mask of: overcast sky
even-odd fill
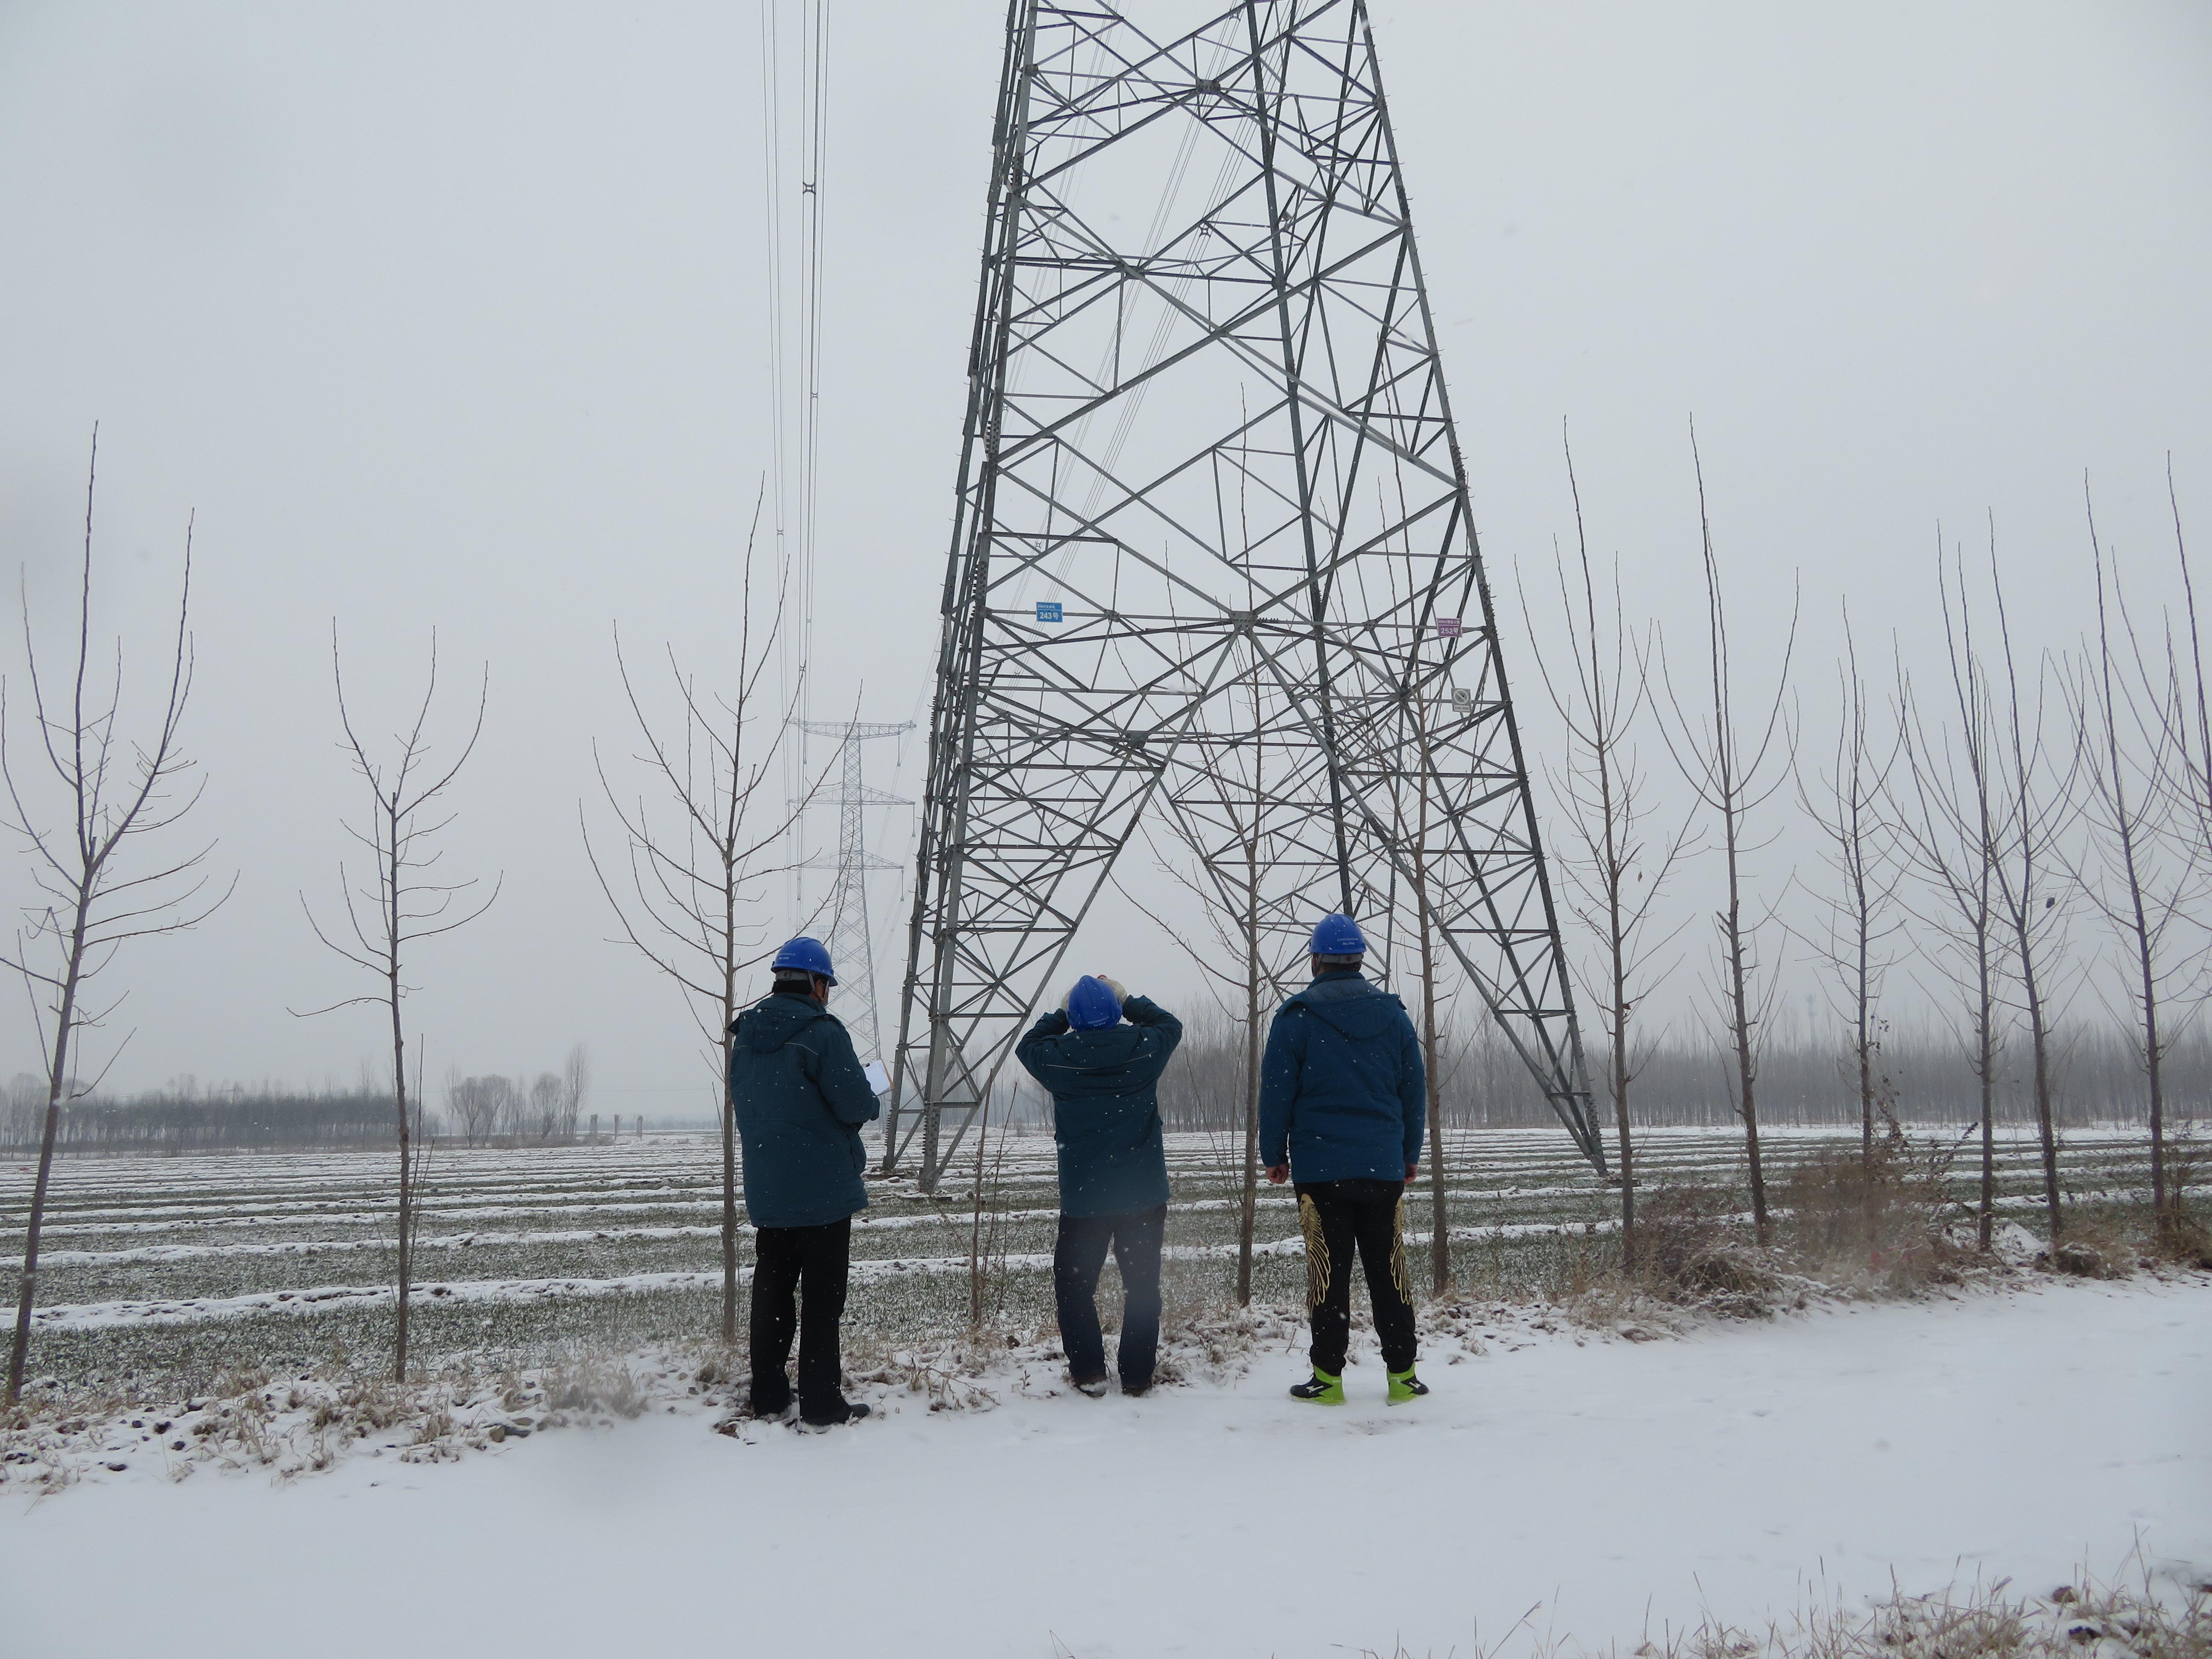
[[[187,737],[210,781],[199,820],[238,895],[197,934],[137,946],[111,970],[130,998],[102,1042],[135,1031],[110,1086],[149,1087],[173,1076],[349,1081],[380,1042],[371,1010],[301,1022],[287,1012],[364,989],[313,942],[295,895],[332,899],[349,787],[328,683],[332,619],[374,725],[417,691],[433,626],[455,688],[490,665],[483,746],[457,789],[449,864],[506,883],[484,921],[422,951],[412,1009],[434,1073],[551,1067],[572,1041],[592,1045],[600,1110],[697,1111],[708,1103],[692,1029],[670,992],[615,945],[576,830],[594,739],[623,749],[611,628],[710,672],[727,657],[735,556],[770,447],[757,16],[754,7],[0,3],[0,549],[24,571],[35,627],[61,622],[79,541],[88,434],[100,422],[98,617],[143,669],[173,592],[186,516],[196,510],[198,684]],[[2212,9],[2197,3],[1513,6],[1379,3],[1376,30],[1486,547],[1510,620],[1513,572],[1571,530],[1559,431],[1571,422],[1595,544],[1620,554],[1632,611],[1692,629],[1697,526],[1686,423],[1696,414],[1720,550],[1755,672],[1802,574],[1808,678],[1828,674],[1844,591],[1864,636],[1926,649],[1937,523],[1980,542],[1992,511],[2027,636],[2070,642],[2087,603],[2081,481],[2090,472],[2106,535],[2152,577],[2170,550],[2165,458],[2203,538],[2212,522]],[[896,720],[927,711],[1004,7],[842,0],[831,7],[817,702]],[[1189,980],[1116,933],[1085,946],[1164,993]],[[0,1069],[34,1066],[35,1042],[19,1000]],[[1149,0],[1132,14],[1175,33],[1207,9]],[[920,743],[873,781],[918,793]],[[915,815],[884,814],[884,851],[904,855]],[[890,925],[905,888],[888,877],[874,902]],[[2,655],[15,704],[22,653]]]

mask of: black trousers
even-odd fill
[[[1166,1206],[1144,1211],[1098,1216],[1060,1215],[1054,1253],[1054,1281],[1059,1324],[1071,1374],[1079,1382],[1105,1377],[1103,1333],[1096,1306],[1096,1290],[1109,1243],[1123,1284],[1124,1299],[1116,1364],[1123,1389],[1134,1391],[1151,1385],[1156,1362],[1161,1310],[1160,1267]]]
[[[1311,1328],[1310,1361],[1316,1371],[1341,1375],[1349,1340],[1352,1259],[1356,1249],[1364,1267],[1373,1315],[1386,1366],[1395,1372],[1413,1368],[1416,1353],[1415,1320],[1401,1220],[1404,1182],[1360,1179],[1299,1184],[1296,1187],[1307,1261]]]
[[[808,1227],[758,1229],[750,1322],[752,1406],[757,1414],[778,1413],[789,1406],[793,1391],[786,1371],[795,1333],[799,1339],[799,1398],[803,1413],[832,1412],[842,1402],[840,1323],[847,1297],[851,1224],[848,1217],[836,1223]]]

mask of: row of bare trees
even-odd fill
[[[2055,1094],[2063,1012],[2090,987],[2125,1031],[2147,1090],[2153,1209],[2161,1228],[2177,1219],[2167,1164],[2166,1062],[2206,998],[2203,874],[2212,860],[2212,730],[2182,518],[2170,488],[2181,611],[2139,618],[2101,544],[2085,485],[2084,555],[2097,590],[2095,627],[2071,648],[2030,652],[2014,639],[1994,526],[1975,560],[1940,533],[1929,578],[1946,650],[1941,674],[1923,682],[1898,658],[1883,695],[1869,686],[1846,608],[1832,726],[1810,738],[1791,683],[1798,614],[1793,603],[1773,681],[1744,704],[1694,432],[1705,613],[1698,669],[1678,674],[1656,624],[1628,625],[1616,576],[1607,587],[1593,570],[1586,538],[1554,560],[1565,649],[1537,659],[1566,739],[1552,777],[1557,849],[1584,941],[1581,983],[1602,1028],[1612,1115],[1620,1139],[1625,1249],[1636,1249],[1631,1099],[1658,1041],[1633,1029],[1639,1005],[1694,951],[1687,916],[1661,906],[1662,890],[1698,882],[1694,903],[1710,906],[1711,1046],[1724,1052],[1759,1237],[1771,1228],[1759,1137],[1761,1066],[1789,945],[1826,973],[1837,1022],[1836,1060],[1859,1099],[1863,1153],[1871,1178],[1877,1122],[1896,1092],[1882,1055],[1892,975],[1903,964],[1948,1022],[1979,1087],[1980,1237],[1988,1245],[1995,1201],[1996,1085],[2014,1034],[2025,1037],[2047,1223],[2054,1238],[2064,1227]],[[1753,891],[1750,860],[1809,824],[1819,854]],[[1664,750],[1680,791],[1646,774],[1642,744]],[[2103,953],[2079,936],[2085,917],[2101,925]],[[1786,789],[1794,793],[1799,823],[1776,810]]]
[[[30,709],[27,723],[0,697],[0,770],[11,827],[28,850],[40,896],[5,960],[31,991],[46,1049],[39,1146],[7,1376],[6,1401],[19,1398],[26,1364],[52,1164],[64,1106],[91,1096],[105,1073],[84,1066],[82,1040],[114,1011],[93,987],[126,944],[191,929],[228,896],[234,882],[213,891],[204,870],[211,846],[164,857],[138,848],[167,838],[199,799],[179,736],[191,689],[190,528],[164,693],[145,732],[125,732],[123,649],[97,649],[92,625],[95,432],[73,638],[60,671],[50,672],[32,630],[27,592],[21,605]],[[787,720],[767,681],[781,631],[787,568],[757,586],[753,536],[747,537],[734,670],[721,689],[704,690],[671,664],[680,700],[673,732],[653,720],[616,647],[640,738],[646,786],[633,799],[601,763],[601,779],[626,846],[627,890],[586,841],[626,939],[678,986],[698,1019],[714,1073],[725,1070],[740,975],[764,954],[755,909],[764,884],[781,871],[767,861],[814,787],[758,822],[757,801],[780,762]],[[503,884],[453,872],[443,862],[453,787],[481,739],[488,701],[488,665],[458,741],[441,744],[432,732],[440,679],[435,633],[422,697],[395,732],[380,739],[358,718],[334,623],[331,659],[341,739],[361,808],[341,825],[354,850],[341,861],[336,904],[319,908],[299,896],[312,933],[368,988],[299,1013],[304,1018],[364,1007],[377,1011],[391,1041],[389,1118],[396,1139],[394,1376],[407,1376],[413,1236],[427,1151],[419,1040],[410,1057],[408,1013],[421,947],[482,917]],[[547,1139],[571,1134],[589,1082],[580,1045],[562,1071],[530,1080],[450,1075],[447,1101],[471,1142],[497,1133]],[[733,1340],[738,1277],[735,1151],[723,1112],[723,1336]],[[27,755],[15,727],[31,726]]]
[[[463,1076],[458,1067],[449,1069],[444,1083],[448,1121],[471,1146],[500,1135],[514,1141],[534,1140],[543,1143],[573,1139],[589,1088],[588,1050],[580,1043],[571,1047],[561,1072],[544,1071],[532,1079],[497,1074]]]

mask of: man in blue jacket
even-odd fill
[[[1318,924],[1310,941],[1312,982],[1278,1009],[1261,1060],[1261,1152],[1272,1183],[1295,1177],[1308,1266],[1312,1377],[1289,1390],[1294,1398],[1332,1406],[1344,1401],[1341,1377],[1349,1339],[1352,1261],[1355,1249],[1361,1259],[1389,1379],[1389,1403],[1400,1405],[1429,1392],[1415,1374],[1415,1322],[1401,1222],[1403,1190],[1418,1172],[1425,1126],[1425,1078],[1419,1042],[1402,1003],[1364,979],[1364,936],[1347,915],[1334,913]]]
[[[1052,1096],[1060,1200],[1054,1274],[1058,1319],[1072,1381],[1087,1396],[1102,1397],[1108,1389],[1103,1340],[1095,1301],[1096,1286],[1110,1243],[1125,1296],[1116,1364],[1123,1394],[1141,1395],[1152,1385],[1161,1309],[1160,1260],[1169,1189],[1156,1085],[1183,1030],[1177,1018],[1145,997],[1127,997],[1112,980],[1085,975],[1071,989],[1063,1008],[1041,1018],[1018,1045],[1017,1059]]]
[[[730,1029],[729,1097],[742,1148],[745,1206],[756,1231],[757,1254],[750,1325],[752,1413],[760,1418],[787,1419],[793,1405],[787,1367],[795,1329],[799,1339],[798,1410],[803,1426],[820,1430],[866,1417],[869,1408],[842,1397],[839,1326],[847,1295],[852,1216],[867,1206],[860,1126],[878,1117],[880,1106],[843,1025],[826,1010],[827,994],[836,982],[829,953],[819,941],[801,936],[785,944],[774,958],[771,994],[739,1015]]]

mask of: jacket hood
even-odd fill
[[[781,1048],[799,1031],[817,1020],[832,1018],[826,1010],[810,999],[775,993],[740,1013],[730,1030],[749,1053],[765,1055]]]
[[[1384,993],[1355,973],[1326,975],[1289,999],[1285,1006],[1302,1006],[1350,1040],[1362,1040],[1376,1036],[1391,1029],[1404,1012],[1403,1005],[1396,996]]]

